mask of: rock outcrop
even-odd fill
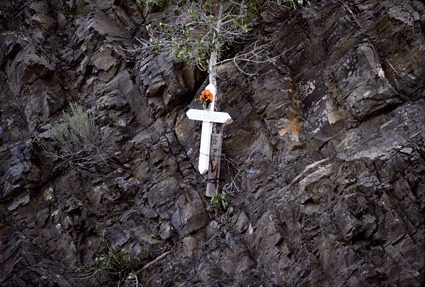
[[[263,7],[260,22],[249,41],[237,48],[237,55],[248,53],[255,47],[265,47],[256,64],[241,60],[226,62],[218,67],[218,109],[230,113],[235,122],[224,127],[220,185],[229,202],[227,211],[216,210],[205,196],[206,179],[196,171],[201,124],[186,119],[187,108],[201,108],[196,96],[205,83],[207,75],[165,54],[143,49],[138,39],[146,39],[144,25],[165,15],[166,11],[140,8],[133,0],[17,1],[0,3],[0,144],[0,271],[1,286],[97,286],[117,283],[106,276],[85,278],[86,272],[71,267],[93,263],[104,240],[137,256],[148,251],[145,267],[135,270],[126,280],[130,286],[197,286],[423,286],[425,282],[425,44],[425,5],[417,0],[398,1],[394,0],[315,1],[300,10]],[[53,125],[61,121],[71,102],[78,102],[96,117],[96,125],[112,130],[111,154],[104,164],[92,167],[91,176],[84,176],[70,166],[46,156],[36,139],[41,136],[48,140]]]

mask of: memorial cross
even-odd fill
[[[214,111],[214,106],[216,95],[216,89],[213,84],[209,84],[205,89],[210,91],[213,95],[213,99],[209,106],[208,110],[202,110],[192,109],[188,110],[186,114],[189,119],[202,121],[202,126],[199,158],[198,169],[201,174],[205,174],[209,168],[209,161],[212,131],[213,123],[221,123],[226,124],[231,122],[232,120],[228,113]]]

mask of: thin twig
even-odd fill
[[[231,182],[224,185],[223,188],[223,193],[229,194],[233,193],[237,193],[240,192],[240,189],[236,183],[236,181],[241,181],[242,176],[242,172],[246,167],[248,165],[252,163],[252,157],[255,152],[256,152],[257,148],[253,149],[248,157],[242,165],[240,169],[236,167],[236,162],[230,159],[226,158],[223,159],[229,164],[230,163],[237,172],[235,176],[232,177]]]
[[[386,61],[398,76],[400,77],[400,74],[398,72],[390,62],[387,58]]]
[[[307,165],[305,169],[296,177],[295,177],[289,185],[290,186],[297,182],[299,179],[309,171],[314,168],[329,160],[329,158],[325,158],[325,159],[320,160],[309,165]]]
[[[253,50],[250,51],[243,54],[238,55],[232,58],[226,59],[221,61],[217,63],[217,65],[221,65],[226,63],[227,62],[232,61],[239,71],[246,75],[250,76],[254,76],[255,74],[247,72],[241,68],[237,62],[237,61],[255,64],[257,65],[262,64],[268,63],[272,63],[282,56],[287,52],[295,48],[295,46],[292,47],[275,56],[271,57],[267,57],[267,59],[265,60],[256,60],[253,58],[261,58],[260,54],[266,51],[266,46],[267,44],[257,47],[255,46]]]
[[[171,253],[171,249],[170,251],[165,252],[150,262],[145,265],[141,268],[134,273],[136,273],[141,272],[147,269],[153,265],[167,256]]]

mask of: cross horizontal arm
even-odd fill
[[[225,123],[226,124],[230,123],[232,120],[231,116],[227,113],[221,112],[216,112],[205,110],[189,109],[186,114],[187,115],[189,119],[202,121],[205,122]]]

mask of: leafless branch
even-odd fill
[[[223,186],[223,193],[227,194],[231,194],[238,193],[241,191],[237,183],[242,181],[242,174],[243,170],[245,170],[248,165],[252,163],[252,157],[257,150],[257,148],[253,149],[255,150],[252,150],[248,157],[243,164],[242,164],[240,168],[235,161],[229,158],[225,158],[224,156],[223,160],[228,164],[228,168],[230,164],[236,171],[236,174],[232,177],[231,181]]]
[[[249,73],[244,70],[240,66],[238,62],[250,63],[260,65],[258,64],[273,63],[289,51],[295,48],[297,46],[294,46],[273,57],[269,57],[267,54],[269,53],[269,44],[264,44],[258,47],[256,41],[253,48],[247,52],[235,56],[235,57],[223,60],[217,63],[219,66],[226,63],[232,61],[239,71],[246,75],[252,76],[256,74]]]
[[[145,265],[141,268],[135,272],[136,274],[143,271],[147,269],[159,261],[163,259],[171,253],[171,249],[170,251],[165,252],[156,258]]]

